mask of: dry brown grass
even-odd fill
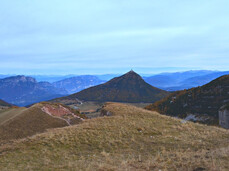
[[[41,133],[51,128],[63,127],[68,125],[66,122],[60,119],[54,118],[43,112],[42,112],[40,108],[36,106],[34,106],[27,109],[28,108],[21,108],[9,109],[4,113],[4,117],[0,117],[1,120],[2,118],[2,122],[0,122],[0,144],[8,142],[10,140],[24,138],[28,136],[31,136],[38,133]]]
[[[0,147],[0,170],[96,170],[182,170],[220,170],[224,171],[229,170],[229,131],[219,128],[196,124],[189,122],[182,124],[181,120],[172,118],[167,116],[163,116],[153,112],[138,108],[133,106],[115,103],[108,103],[104,109],[111,112],[114,116],[87,120],[83,123],[79,125],[62,128],[54,129],[42,134],[8,144]]]

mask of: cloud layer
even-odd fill
[[[51,1],[39,0],[30,1],[24,0],[20,1],[12,0],[0,2],[0,54],[1,66],[0,73],[33,74],[85,74],[115,72],[123,72],[131,68],[135,68],[138,72],[158,72],[174,70],[197,69],[211,69],[226,70],[229,62],[228,54],[229,40],[229,13],[228,9],[229,1],[225,0],[194,0],[190,1],[174,0],[164,0],[160,1],[146,0],[130,0],[126,1],[120,0],[86,0],[82,1],[70,0],[65,1],[59,0],[49,0]]]

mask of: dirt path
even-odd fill
[[[12,119],[18,116],[23,113],[23,112],[27,110],[27,108],[10,108],[12,109],[7,109],[7,110],[0,113],[0,125],[2,125]]]

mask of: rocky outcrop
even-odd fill
[[[100,114],[100,116],[103,116],[101,117],[106,116],[112,116],[112,113],[111,112],[104,109],[101,109]]]
[[[219,125],[222,127],[226,129],[229,129],[229,105],[224,105],[226,106],[221,107],[219,111]]]

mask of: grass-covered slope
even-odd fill
[[[134,103],[143,102],[147,102],[151,103],[161,99],[168,95],[169,93],[163,90],[154,87],[150,85],[143,80],[140,75],[139,75],[133,71],[131,71],[119,77],[114,78],[111,80],[103,84],[86,89],[72,95],[58,99],[54,100],[55,101],[62,101],[78,99],[85,101],[89,101],[106,102],[110,101],[115,102],[125,102]]]
[[[0,170],[96,170],[175,170],[228,170],[229,153],[229,132],[223,129],[193,123],[189,122],[181,124],[181,120],[161,115],[157,113],[127,105],[115,103],[107,103],[103,111],[108,111],[112,113],[112,116],[87,120],[76,126],[54,129],[42,134],[6,145],[0,147]]]
[[[82,117],[79,112],[72,109],[66,106],[59,104],[52,104],[45,102],[39,103],[32,106],[30,108],[18,107],[9,108],[9,109],[0,110],[0,144],[5,143],[10,140],[23,138],[44,132],[48,129],[52,128],[63,127],[71,125],[76,124],[82,121],[80,117]]]
[[[7,120],[6,120],[0,124],[0,143],[2,142],[6,142],[7,140],[18,139],[33,135],[39,133],[43,132],[48,129],[50,128],[63,127],[68,125],[66,122],[60,119],[56,118],[54,118],[43,112],[42,112],[40,108],[34,106],[28,109],[24,109],[24,110],[20,108],[16,109],[8,109],[14,111],[10,111],[8,115],[13,115]]]
[[[158,111],[160,113],[175,116],[184,117],[188,114],[195,114],[205,116],[209,118],[205,123],[216,124],[218,123],[218,112],[220,108],[221,107],[229,101],[229,75],[225,75],[201,87],[194,88],[186,90],[176,92],[165,98],[160,101],[156,102],[153,104],[146,107],[147,109],[152,110]]]

